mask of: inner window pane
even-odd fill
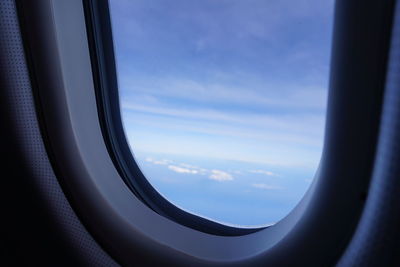
[[[244,226],[255,226],[275,223],[289,213],[302,197],[311,183],[317,169],[322,151],[327,95],[333,7],[333,0],[270,0],[111,0],[110,3],[123,122],[132,153],[146,177],[158,192],[175,205],[189,212],[226,224]]]

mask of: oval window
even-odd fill
[[[333,1],[304,0],[300,1],[228,0],[204,0],[200,1],[174,0],[147,1],[143,0],[126,1],[110,0],[123,123],[134,156],[144,174],[157,191],[173,204],[191,213],[229,225],[252,226],[272,224],[283,218],[302,198],[310,184],[318,166],[322,150],[326,107],[333,8]]]

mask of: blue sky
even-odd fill
[[[284,0],[152,0],[110,0],[123,123],[133,153],[143,172],[156,189],[173,203],[190,212],[228,224],[241,225],[258,225],[274,223],[284,217],[299,201],[309,186],[317,167],[322,151],[325,117],[333,8],[333,1],[303,0],[294,1]]]

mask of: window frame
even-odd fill
[[[290,214],[273,226],[250,233],[239,235],[220,235],[187,227],[151,209],[127,187],[121,178],[122,173],[114,163],[120,159],[109,151],[116,148],[114,143],[108,144],[107,138],[114,138],[114,133],[105,134],[100,123],[109,124],[99,112],[105,106],[99,106],[95,91],[101,88],[91,67],[104,59],[92,60],[89,50],[83,1],[79,0],[63,1],[42,0],[38,1],[19,1],[19,14],[25,37],[24,41],[42,130],[47,150],[58,178],[71,204],[84,224],[102,246],[123,264],[167,262],[184,265],[218,264],[223,265],[238,264],[289,265],[293,264],[324,265],[334,264],[350,239],[363,209],[371,175],[378,133],[389,43],[393,1],[355,1],[337,0],[335,10],[334,35],[325,141],[320,167],[312,184],[305,196]],[[104,78],[110,74],[103,69],[97,75]],[[107,0],[100,0],[102,4],[107,5]],[[337,231],[328,231],[334,226]],[[319,245],[323,237],[324,246]]]
[[[266,227],[256,227],[258,228],[246,227],[240,228],[222,224],[185,211],[177,207],[160,194],[148,181],[140,169],[130,150],[126,137],[121,116],[119,94],[112,33],[108,1],[101,1],[83,0],[84,5],[86,24],[91,56],[93,73],[99,113],[99,117],[106,145],[116,167],[127,185],[137,197],[143,201],[146,205],[159,214],[165,217],[173,220],[181,224],[209,234],[228,236],[232,236],[248,234],[259,230]]]

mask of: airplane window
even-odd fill
[[[111,0],[110,4],[118,77],[122,119],[131,150],[142,171],[154,188],[169,201],[185,211],[229,225],[247,226],[270,225],[282,219],[299,201],[311,183],[317,169],[322,152],[327,95],[333,6],[333,1],[303,0],[298,1],[280,0],[204,0],[200,1],[172,0],[147,1],[143,0],[127,1]]]

